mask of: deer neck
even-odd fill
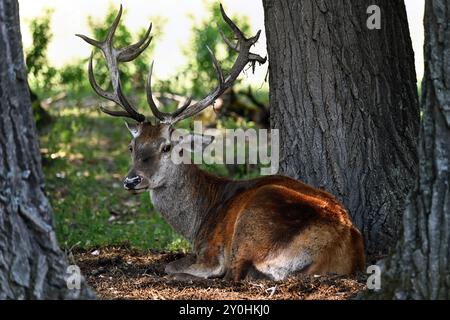
[[[224,189],[235,182],[234,181],[212,175],[200,169],[194,165],[180,164],[170,173],[170,177],[163,186],[150,191],[152,202],[155,207],[166,221],[180,234],[192,243],[202,224],[213,209],[221,202],[226,200]]]

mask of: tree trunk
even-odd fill
[[[416,186],[409,198],[403,220],[404,230],[402,239],[397,246],[395,253],[386,263],[381,284],[382,298],[411,299],[450,299],[450,139],[450,0],[426,0],[425,5],[425,43],[424,48],[425,72],[422,84],[423,93],[421,102],[423,113],[418,150],[420,167]]]
[[[412,187],[418,164],[416,150],[419,121],[419,112],[413,54],[409,33],[405,7],[402,1],[381,0],[376,3],[381,9],[381,30],[370,30],[365,23],[370,15],[365,12],[374,1],[310,0],[297,1],[287,0],[263,0],[269,60],[271,127],[280,129],[280,173],[302,180],[316,187],[323,188],[336,196],[347,208],[354,222],[364,235],[368,252],[385,252],[398,236],[405,199]]]
[[[43,191],[43,177],[36,131],[33,119],[22,49],[17,0],[0,0],[0,111],[1,115],[0,120],[0,299],[51,299],[74,298],[90,298],[94,295],[81,278],[81,289],[69,289],[66,280],[69,275],[66,271],[67,265],[64,254],[58,246],[52,224],[52,213],[50,205]]]

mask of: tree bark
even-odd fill
[[[422,84],[422,96],[421,105],[423,113],[418,150],[420,167],[416,186],[409,198],[403,220],[404,229],[402,240],[398,243],[394,255],[386,262],[381,283],[381,298],[410,299],[450,299],[450,151],[450,0],[426,0],[425,5],[425,17],[424,21],[425,33],[424,55],[425,61],[425,72]]]
[[[81,289],[68,289],[66,279],[70,274],[66,273],[67,264],[64,254],[58,246],[52,224],[52,209],[44,193],[43,176],[36,130],[32,114],[31,103],[28,88],[21,41],[18,4],[17,0],[0,0],[0,111],[1,115],[0,120],[0,299],[51,299],[90,298],[94,295],[81,278]]]
[[[280,129],[280,173],[302,180],[316,187],[322,188],[335,195],[346,206],[353,221],[364,235],[368,253],[385,252],[398,238],[405,198],[412,188],[418,165],[416,150],[419,121],[419,112],[413,54],[405,8],[403,1],[380,0],[375,3],[381,8],[381,29],[369,30],[365,22],[371,16],[365,12],[374,1],[312,0],[295,1],[289,0],[263,0],[269,60],[270,110],[271,127]]]

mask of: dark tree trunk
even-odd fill
[[[81,280],[81,290],[68,289],[66,278],[71,274],[66,273],[67,265],[64,254],[58,246],[52,224],[52,213],[50,205],[43,191],[43,177],[35,125],[33,119],[22,50],[18,5],[17,0],[0,0],[0,166],[0,299],[34,299],[83,298],[94,297],[91,291]]]
[[[386,263],[381,284],[382,298],[411,299],[450,299],[450,139],[450,0],[426,0],[425,5],[425,43],[424,47],[425,73],[422,85],[422,104],[423,114],[418,151],[420,167],[416,187],[409,197],[403,220],[404,230],[402,239],[397,246],[395,253]]]
[[[312,185],[329,191],[345,204],[354,222],[364,235],[368,252],[385,252],[398,236],[405,199],[412,187],[417,168],[416,148],[419,123],[419,113],[413,55],[405,9],[403,1],[380,0],[375,2],[381,9],[381,30],[369,30],[365,24],[369,16],[365,11],[374,1],[310,0],[295,1],[289,0],[263,0],[269,60],[271,127],[280,129],[280,173],[302,180]]]

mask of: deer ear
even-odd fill
[[[200,150],[204,150],[203,149],[214,141],[214,136],[207,135],[191,134],[193,133],[186,135],[181,138],[181,143],[183,144],[183,148],[190,152],[194,152],[198,150],[199,146],[201,147]]]
[[[125,124],[127,128],[130,132],[132,134],[133,138],[136,138],[139,134],[139,125],[137,124],[130,123],[126,121],[125,120]]]

